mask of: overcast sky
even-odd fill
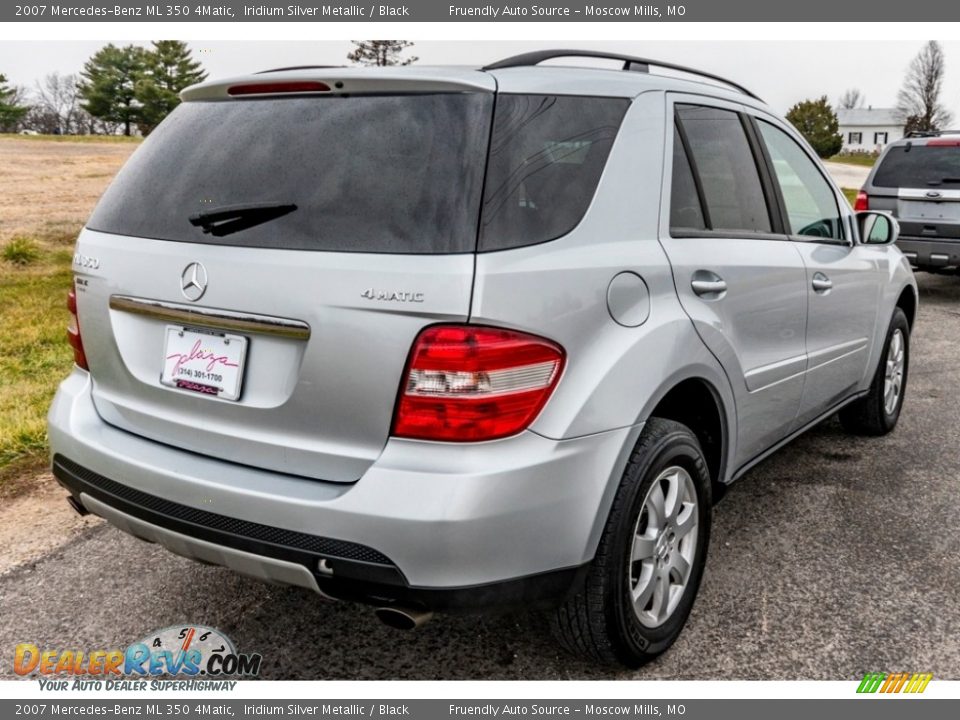
[[[859,87],[872,107],[893,107],[907,65],[923,44],[919,41],[897,42],[782,41],[772,42],[705,42],[701,41],[641,42],[463,42],[421,41],[413,49],[422,64],[458,64],[481,65],[518,52],[551,47],[574,47],[631,53],[697,67],[720,74],[747,86],[782,114],[798,100],[826,94],[833,103],[847,88]],[[290,65],[346,63],[345,56],[352,46],[349,42],[251,41],[190,42],[190,46],[213,78]],[[96,41],[56,42],[30,41],[5,41],[0,44],[0,71],[14,84],[32,86],[36,80],[51,72],[78,73],[86,59],[105,43]],[[960,42],[945,42],[947,73],[943,101],[954,112],[955,124],[960,124]],[[122,38],[116,38],[114,44],[126,44]]]

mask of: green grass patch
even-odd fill
[[[17,236],[5,243],[0,251],[0,257],[7,262],[21,267],[33,264],[40,258],[40,249],[36,242],[30,238],[22,236]]]
[[[41,141],[48,141],[74,143],[137,143],[141,142],[143,138],[139,137],[134,137],[106,135],[23,135],[15,133],[0,133],[0,139],[11,139]]]
[[[878,158],[875,155],[863,153],[852,153],[848,154],[840,154],[829,158],[828,161],[838,163],[867,167],[872,168]]]
[[[16,479],[14,471],[45,462],[47,451],[46,414],[57,385],[69,372],[72,365],[72,351],[66,342],[65,329],[67,324],[66,295],[72,280],[71,253],[65,250],[41,251],[35,263],[26,267],[0,263],[0,498]]]
[[[845,188],[840,188],[846,198],[851,207],[853,207],[855,202],[858,191],[857,189]]]

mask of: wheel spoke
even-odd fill
[[[691,503],[685,505],[677,520],[676,527],[676,535],[678,539],[685,537],[696,525],[697,517],[696,506]]]
[[[665,502],[665,507],[666,519],[670,522],[675,521],[680,509],[682,503],[681,482],[678,471],[667,478],[668,487]]]
[[[673,561],[673,569],[676,570],[678,583],[682,585],[686,583],[690,569],[690,563],[678,552],[676,552]]]
[[[646,504],[648,511],[648,529],[652,528],[657,531],[661,530],[664,524],[665,518],[665,498],[658,482],[651,490],[647,499]]]
[[[652,558],[654,554],[656,545],[656,539],[645,536],[635,535],[631,553],[631,561],[637,561]]]
[[[656,586],[657,580],[657,576],[652,567],[643,569],[641,576],[636,586],[632,591],[632,599],[636,610],[639,614],[644,611]]]
[[[660,572],[655,576],[654,587],[652,599],[651,612],[655,619],[661,620],[666,613],[669,595],[669,578],[667,573]]]

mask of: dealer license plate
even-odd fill
[[[176,326],[167,326],[161,383],[171,387],[228,400],[237,400],[240,396],[247,343],[247,338],[242,336],[199,331]]]

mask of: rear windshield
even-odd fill
[[[302,250],[385,253],[442,254],[505,249],[545,242],[566,234],[579,223],[591,201],[629,100],[614,98],[502,95],[496,99],[495,118],[493,94],[451,94],[230,100],[182,103],[155,131],[129,161],[103,196],[87,226],[96,231],[166,240]],[[239,213],[236,217],[216,218],[223,211]]]
[[[260,99],[182,103],[154,132],[120,172],[99,203],[87,225],[93,230],[167,240],[291,249],[396,253],[471,253],[475,247],[492,102],[491,94],[456,94]],[[245,229],[218,237],[191,223],[189,217],[226,208],[294,205],[296,209]]]
[[[879,166],[873,180],[874,186],[896,188],[903,187],[914,188],[946,186],[960,187],[960,146],[913,145],[909,148],[905,145],[891,148]]]

